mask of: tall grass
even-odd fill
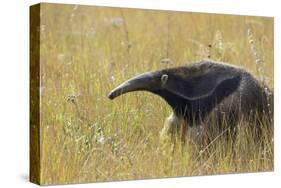
[[[207,58],[223,61],[243,67],[257,76],[255,58],[252,53],[247,32],[250,28],[255,47],[263,57],[263,74],[267,79],[268,86],[273,87],[273,22],[271,18],[233,16],[147,10],[117,9],[97,7],[43,4],[41,16],[41,49],[40,53],[41,75],[40,95],[41,99],[41,179],[43,184],[105,181],[182,176],[265,171],[273,171],[273,143],[271,130],[263,129],[261,139],[263,143],[253,141],[252,128],[243,123],[239,123],[237,139],[233,140],[227,140],[219,137],[204,148],[200,148],[189,140],[186,144],[162,145],[159,138],[159,133],[171,110],[163,100],[151,94],[143,92],[128,94],[113,101],[108,100],[107,93],[118,84],[131,77],[143,72],[161,69],[170,66],[176,66]]]

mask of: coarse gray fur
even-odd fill
[[[272,116],[273,102],[273,96],[269,91],[267,86],[261,83],[253,77],[250,73],[239,67],[227,64],[210,61],[201,61],[196,63],[180,67],[165,69],[158,71],[145,73],[132,78],[126,81],[110,92],[108,96],[111,99],[128,92],[137,91],[148,91],[161,97],[171,106],[173,112],[166,122],[162,132],[172,133],[180,127],[182,127],[180,131],[183,136],[187,134],[191,136],[209,134],[210,127],[214,127],[221,131],[225,128],[221,125],[226,125],[232,128],[242,118],[250,120],[257,116]]]

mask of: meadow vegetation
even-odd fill
[[[113,101],[106,98],[109,91],[127,79],[141,73],[190,63],[204,59],[211,59],[241,66],[253,74],[258,79],[264,81],[273,89],[273,19],[262,17],[223,15],[146,10],[109,8],[84,6],[45,4],[41,5],[41,25],[39,29],[41,36],[40,55],[41,75],[40,86],[41,172],[40,176],[43,184],[54,184],[86,182],[124,180],[171,177],[264,171],[273,171],[273,134],[272,129],[263,129],[259,141],[254,141],[253,126],[249,126],[245,123],[240,123],[237,128],[238,132],[236,139],[225,139],[217,138],[204,148],[199,148],[190,141],[185,144],[165,145],[160,144],[159,134],[167,117],[171,114],[171,109],[162,99],[147,92],[137,92],[127,94]]]

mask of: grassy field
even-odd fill
[[[261,138],[265,144],[254,142],[248,128],[244,124],[238,125],[239,130],[236,140],[225,140],[219,138],[206,147],[200,149],[194,144],[188,143],[183,146],[178,144],[173,147],[160,144],[159,134],[167,117],[171,113],[171,109],[162,99],[147,92],[138,92],[127,94],[113,101],[106,98],[110,90],[129,78],[143,72],[181,65],[208,58],[218,61],[223,61],[243,67],[254,75],[260,80],[264,80],[273,88],[273,19],[270,18],[191,13],[125,9],[102,8],[82,6],[44,4],[41,8],[41,47],[40,51],[41,75],[40,95],[41,99],[41,176],[42,184],[106,181],[169,177],[264,171],[273,171],[273,140],[271,130],[264,130]]]

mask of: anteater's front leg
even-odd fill
[[[160,139],[163,141],[167,141],[167,140],[171,141],[175,141],[176,137],[179,136],[180,140],[184,142],[186,142],[185,141],[187,134],[187,124],[184,120],[179,118],[172,113],[165,121],[164,126],[160,133]]]

